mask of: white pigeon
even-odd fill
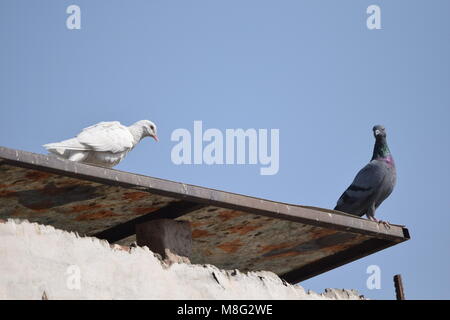
[[[145,137],[149,136],[158,141],[156,124],[148,120],[141,120],[128,127],[121,124],[117,121],[99,123],[84,129],[74,138],[55,143],[51,143],[43,145],[48,151],[58,156],[72,161],[81,162],[93,165],[110,168],[120,163],[129,151],[130,151]]]

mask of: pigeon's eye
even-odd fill
[[[153,132],[154,129],[154,126],[152,125],[151,124],[150,128]]]

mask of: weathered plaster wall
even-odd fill
[[[356,291],[328,289],[323,295],[306,291],[299,286],[286,285],[278,276],[270,272],[252,272],[245,274],[235,271],[220,270],[212,265],[195,265],[180,263],[166,264],[145,247],[139,247],[126,250],[119,246],[110,246],[107,242],[88,237],[80,237],[75,234],[56,229],[52,227],[21,221],[8,220],[0,223],[0,299],[49,299],[361,299]]]

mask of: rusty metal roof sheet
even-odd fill
[[[225,269],[238,269],[242,271],[259,270],[273,271],[289,282],[298,282],[409,239],[409,232],[404,226],[393,225],[388,229],[374,222],[331,210],[281,203],[165,180],[63,160],[50,155],[37,154],[0,147],[0,218],[18,218],[49,225],[62,229],[121,243],[130,241],[135,233],[135,224],[153,219],[168,218],[189,221],[192,227],[193,247],[192,263],[212,264]]]

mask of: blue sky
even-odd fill
[[[392,275],[402,273],[407,299],[450,298],[450,225],[449,202],[450,72],[450,1],[361,1],[237,0],[67,1],[38,1],[2,0],[0,6],[0,145],[45,154],[42,144],[72,137],[82,128],[100,121],[117,120],[127,125],[141,119],[152,119],[159,127],[160,144],[146,138],[116,169],[285,202],[331,208],[359,169],[369,161],[373,146],[372,126],[381,123],[387,128],[389,145],[397,164],[398,183],[392,195],[377,211],[377,217],[408,226],[412,237],[409,241],[301,283],[305,288],[320,291],[327,287],[356,289],[370,298],[395,298]],[[280,129],[280,170],[276,176],[259,176],[259,165],[174,165],[169,155],[174,144],[169,137],[176,128],[193,129],[193,120],[202,120],[204,128],[255,128]],[[67,30],[65,9],[73,3],[81,7],[81,30]],[[380,266],[382,275],[381,290],[366,289],[366,267],[374,264]],[[373,3],[381,7],[381,30],[368,30],[366,8]]]

